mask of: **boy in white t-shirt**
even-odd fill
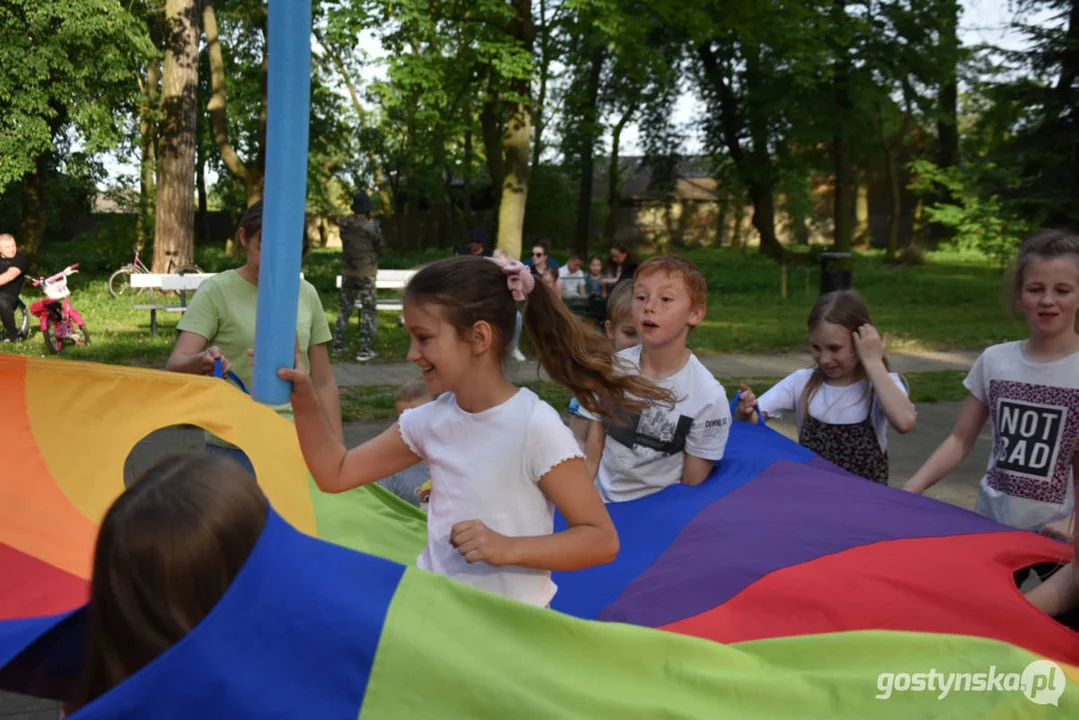
[[[633,283],[633,313],[641,344],[618,353],[616,357],[624,364],[626,372],[642,375],[659,386],[671,390],[676,399],[673,407],[653,405],[640,415],[627,418],[625,424],[602,423],[592,416],[586,448],[589,466],[605,502],[621,502],[645,497],[677,483],[696,486],[704,481],[724,454],[731,423],[729,404],[723,387],[686,346],[688,333],[706,317],[707,293],[705,277],[695,265],[679,256],[659,256],[646,261],[636,272]]]
[[[569,256],[568,262],[557,270],[561,288],[561,294],[563,301],[570,305],[574,303],[583,304],[587,299],[587,292],[585,286],[586,277],[583,268],[583,261],[580,255],[574,253]]]

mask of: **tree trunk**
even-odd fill
[[[854,184],[855,190],[855,205],[853,237],[853,243],[862,246],[869,247],[872,243],[869,221],[869,190],[868,181],[861,175]]]
[[[592,200],[594,179],[594,156],[595,144],[599,131],[598,97],[605,56],[604,47],[596,38],[592,38],[593,47],[590,56],[585,98],[578,115],[579,119],[580,144],[579,153],[580,167],[577,222],[574,250],[583,256],[587,256],[591,221]]]
[[[620,151],[620,137],[635,111],[631,108],[625,111],[612,130],[612,141],[608,172],[608,214],[604,236],[608,243],[613,245],[616,241],[618,229],[621,204]]]
[[[541,163],[544,150],[543,136],[546,128],[546,105],[551,59],[551,33],[547,23],[547,6],[548,0],[539,0],[539,23],[538,35],[540,39],[539,76],[539,92],[532,111],[534,126],[534,145],[532,155],[533,169]]]
[[[472,173],[473,151],[473,139],[471,129],[465,131],[464,140],[464,162],[462,184],[463,182],[463,198],[462,198],[464,221],[466,229],[470,230],[473,226],[472,199]]]
[[[327,248],[329,241],[329,224],[326,216],[323,214],[318,219],[319,247],[322,248]]]
[[[855,195],[855,188],[852,177],[853,171],[850,140],[837,134],[833,141],[833,146],[835,169],[835,180],[833,214],[834,232],[834,250],[846,252],[850,251],[852,244]]]
[[[244,185],[246,203],[249,207],[262,198],[264,158],[261,163],[249,164],[242,160],[228,139],[226,76],[215,13],[212,0],[203,0],[202,18],[211,75],[211,97],[207,106],[213,138],[222,161],[228,171]],[[265,111],[266,77],[264,60],[262,79],[262,92],[263,100],[260,116],[260,156],[264,155],[265,137]]]
[[[136,252],[142,252],[147,242],[154,215],[156,118],[161,77],[161,61],[156,58],[149,61],[140,104],[140,187],[139,210],[136,227]]]
[[[1061,60],[1061,74],[1056,87],[1059,99],[1059,106],[1066,113],[1070,113],[1073,119],[1079,116],[1079,108],[1073,95],[1079,73],[1079,0],[1071,0],[1071,5],[1065,42]],[[1079,192],[1079,147],[1073,135],[1070,145],[1073,149],[1071,155],[1073,195]]]
[[[520,257],[522,252],[524,219],[529,184],[530,124],[530,107],[524,103],[514,103],[511,107],[504,143],[507,171],[503,182],[499,212],[497,247],[505,249],[514,257]]]
[[[775,173],[768,147],[767,118],[747,106],[744,111],[749,120],[743,123],[743,108],[731,87],[710,44],[706,43],[699,46],[697,50],[706,77],[715,91],[719,106],[719,113],[723,139],[736,170],[754,205],[753,224],[760,236],[760,252],[776,260],[785,260],[787,253],[775,234],[774,205],[773,195]],[[758,91],[761,70],[758,51],[747,46],[745,53],[746,66],[745,91],[748,98]],[[745,124],[748,128],[753,147],[750,153],[745,152],[740,143]]]
[[[722,247],[726,241],[728,235],[727,228],[728,215],[730,208],[730,195],[726,192],[721,192],[718,205],[715,229],[716,234],[715,243],[715,247]]]
[[[523,241],[524,220],[530,176],[531,108],[531,86],[529,78],[519,78],[512,81],[511,86],[516,96],[526,100],[514,102],[510,109],[503,141],[505,153],[505,175],[503,181],[499,212],[497,247],[507,250],[514,257],[520,257]],[[511,35],[520,42],[524,50],[530,55],[533,51],[535,39],[535,27],[532,20],[532,0],[510,0],[516,15],[509,25]]]
[[[52,159],[52,150],[47,150],[39,155],[35,162],[35,170],[24,175],[22,182],[21,220],[17,239],[19,250],[28,256],[29,262],[36,267],[37,256],[44,238],[47,221],[45,198],[45,182]]]
[[[947,64],[947,78],[939,87],[938,98],[939,112],[937,126],[938,135],[937,152],[937,164],[942,169],[958,165],[960,160],[957,115],[958,92],[957,71],[959,49],[958,26],[959,6],[958,2],[952,2],[943,20],[940,38],[942,49],[942,57]]]
[[[358,117],[359,129],[361,133],[366,129],[366,112],[359,98],[358,92],[352,79],[345,66],[338,49],[327,44],[319,31],[315,28],[314,33],[317,40],[323,47],[344,81],[353,105]],[[385,220],[393,217],[393,206],[386,187],[382,169],[372,146],[368,144],[365,151],[372,174],[372,179],[382,207],[382,215]]]
[[[797,244],[805,246],[809,244],[809,229],[807,225],[805,210],[800,200],[793,203],[788,202],[788,208],[790,212],[790,216],[793,235]]]
[[[889,138],[885,126],[882,104],[877,103],[878,123],[881,143],[885,156],[885,166],[886,178],[889,190],[890,210],[885,262],[892,263],[896,262],[898,256],[900,227],[902,208],[902,197],[896,158],[897,153],[894,140]],[[905,118],[901,132],[906,133],[910,116],[909,111]]]
[[[734,195],[734,215],[732,229],[731,247],[734,249],[745,250],[744,231],[745,201],[745,194],[740,192]]]
[[[209,234],[208,202],[205,175],[205,164],[206,160],[203,146],[201,140],[197,137],[196,148],[196,180],[197,202],[196,235],[197,242],[206,243],[210,241]]]
[[[493,188],[499,193],[503,185],[505,170],[502,148],[502,131],[499,125],[498,107],[499,103],[497,98],[489,95],[485,101],[480,113],[480,120],[486,161]],[[493,88],[489,87],[488,92],[493,92]]]
[[[850,66],[848,41],[844,34],[848,24],[845,6],[847,0],[834,0],[832,8],[833,23],[840,35],[834,49],[835,72],[834,81],[835,113],[835,133],[833,139],[833,153],[835,180],[833,213],[834,233],[834,247],[836,251],[849,252],[852,246],[855,205],[855,187],[851,143],[849,135],[848,119],[853,111],[849,85]]]
[[[194,194],[192,190],[195,160],[196,91],[198,72],[198,0],[167,0],[165,7],[165,54],[162,87],[162,117],[158,152],[159,166],[154,252],[152,267],[154,272],[165,273],[193,261]]]
[[[959,153],[959,138],[957,118],[959,43],[957,32],[958,28],[959,2],[947,2],[948,7],[940,21],[940,50],[939,55],[946,69],[945,78],[938,89],[937,106],[937,131],[936,164],[942,169],[958,166],[960,158]],[[928,230],[930,245],[934,246],[951,235],[951,229],[936,223],[929,223]],[[931,204],[952,202],[952,196],[948,191],[942,190],[933,197]]]

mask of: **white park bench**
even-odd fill
[[[378,269],[376,276],[376,290],[393,290],[402,291],[418,270],[412,269],[405,270],[397,269]],[[377,310],[382,311],[403,312],[403,301],[399,299],[378,299],[377,304]],[[341,289],[343,280],[342,275],[336,278],[336,288]],[[354,307],[362,308],[362,302],[357,299]]]
[[[151,318],[151,336],[157,336],[157,311],[184,313],[187,308],[186,302],[188,293],[196,291],[205,279],[213,276],[213,274],[186,274],[182,275],[172,274],[134,273],[129,278],[131,288],[145,288],[150,290],[150,302],[146,304],[139,304],[132,306],[137,310],[150,310]],[[168,292],[178,292],[180,296],[180,304],[160,303],[155,300],[155,291]]]
[[[187,295],[197,290],[204,280],[214,275],[212,273],[179,275],[173,274],[135,273],[130,276],[130,285],[134,288],[150,289],[150,303],[133,305],[135,310],[149,310],[151,315],[151,336],[157,336],[157,311],[183,313],[187,308]],[[376,276],[376,288],[382,290],[403,290],[417,270],[379,269]],[[386,299],[377,301],[377,310],[401,312],[404,306],[400,299]],[[155,291],[180,293],[180,304],[159,302],[155,299]],[[342,277],[338,276],[336,282],[339,289],[342,284]],[[358,299],[355,307],[362,307],[361,303]]]

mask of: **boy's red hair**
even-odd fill
[[[689,260],[677,255],[664,255],[650,258],[640,265],[635,274],[634,279],[640,278],[653,273],[662,272],[668,276],[677,274],[681,276],[693,307],[703,306],[707,308],[707,282],[701,270]]]

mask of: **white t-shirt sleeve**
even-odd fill
[[[585,458],[572,433],[555,410],[545,402],[538,402],[528,427],[528,437],[524,445],[527,449],[526,468],[531,481],[536,484],[554,467],[572,458]]]
[[[434,413],[439,406],[438,402],[434,401],[405,411],[400,417],[397,424],[403,440],[412,452],[423,460],[427,460],[424,448],[424,441]]]
[[[985,377],[988,363],[986,358],[987,350],[980,355],[964,380],[963,384],[973,396],[982,402],[987,404],[986,383]]]
[[[710,396],[705,404],[695,416],[685,443],[685,453],[704,460],[717,461],[723,458],[728,438],[732,419],[726,394],[721,384],[715,382],[709,386],[702,387],[701,392]]]
[[[812,373],[812,369],[800,369],[789,375],[758,398],[758,409],[770,417],[780,417],[786,413],[795,412],[801,400],[801,394]]]

